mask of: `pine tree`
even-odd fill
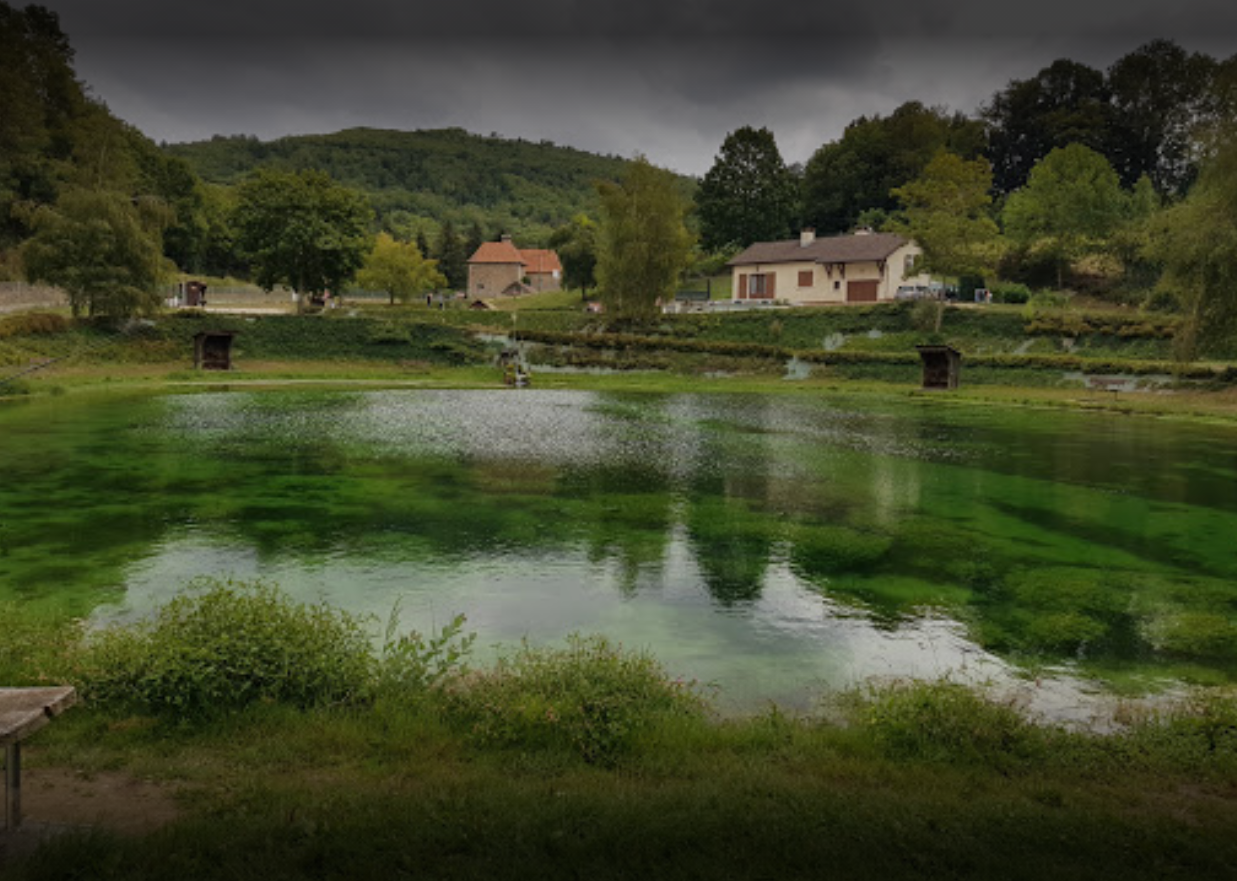
[[[728,135],[714,164],[702,181],[696,197],[704,246],[711,250],[785,238],[790,234],[797,212],[797,183],[784,163],[771,132],[765,128],[743,127]]]
[[[459,291],[467,287],[468,259],[471,255],[465,253],[464,243],[456,231],[453,222],[449,219],[442,224],[434,255],[438,261],[438,269],[446,279],[449,287]]]

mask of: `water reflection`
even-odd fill
[[[676,671],[723,683],[732,701],[801,700],[811,689],[876,675],[1017,674],[1010,662],[1120,679],[1223,680],[1237,674],[1237,481],[1231,431],[1070,414],[999,413],[913,404],[866,411],[796,397],[384,391],[360,393],[203,393],[88,404],[68,401],[0,413],[0,454],[8,467],[1,502],[0,592],[87,611],[109,601],[107,616],[138,616],[200,573],[272,579],[304,599],[324,599],[381,618],[403,597],[409,626],[426,627],[463,611],[484,642],[599,630],[657,653]]]

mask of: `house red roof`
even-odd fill
[[[523,249],[519,252],[525,264],[527,273],[543,273],[547,274],[556,271],[561,271],[562,267],[556,252],[552,250],[538,249]]]
[[[755,243],[728,262],[729,266],[794,262],[836,263],[870,262],[882,260],[907,243],[906,239],[894,234],[872,233],[856,235],[847,235],[816,239],[805,246],[798,239],[774,242]]]
[[[467,262],[471,263],[508,264],[522,264],[526,262],[521,253],[510,241],[484,242]]]

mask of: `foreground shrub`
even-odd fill
[[[467,661],[477,634],[464,632],[465,615],[459,614],[437,632],[426,635],[414,630],[402,635],[398,631],[400,609],[398,602],[388,620],[382,651],[377,666],[377,693],[383,696],[404,700],[423,696],[449,679],[460,677],[468,673]]]
[[[261,701],[278,701],[304,707],[345,701],[366,691],[371,681],[374,662],[367,633],[358,618],[323,605],[298,605],[273,586],[204,580],[191,592],[164,604],[150,621],[108,628],[92,636],[83,650],[78,676],[84,697],[94,702],[183,718],[206,717]]]
[[[571,635],[565,648],[536,648],[525,642],[514,655],[500,657],[493,668],[456,679],[443,690],[448,714],[467,725],[471,734],[483,744],[518,745],[523,748],[567,748],[593,763],[609,763],[631,747],[639,733],[670,717],[703,716],[708,706],[695,684],[670,679],[661,664],[647,654],[624,650],[601,636]]]
[[[915,681],[875,687],[866,695],[855,697],[854,721],[868,731],[880,749],[892,758],[963,764],[972,763],[1003,765],[1034,759],[1041,754],[1046,731],[1033,725],[1015,707],[988,699],[963,685],[946,681],[928,682]]]
[[[1124,737],[1138,759],[1156,768],[1180,770],[1196,773],[1209,771],[1218,772],[1228,777],[1237,772],[1237,694],[1230,689],[1226,691],[1197,690],[1184,701],[1169,708],[1149,715],[1130,726]]]

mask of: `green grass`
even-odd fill
[[[499,310],[505,312],[562,311],[582,313],[584,309],[585,299],[579,290],[562,290],[558,291],[536,293],[515,297],[497,297],[486,301]],[[595,299],[595,293],[588,299]]]
[[[530,877],[788,878],[829,877],[1084,878],[1222,877],[1236,859],[1237,700],[1221,693],[1205,693],[1179,711],[1136,719],[1112,734],[1096,735],[1031,724],[1014,706],[951,683],[898,683],[840,696],[819,713],[796,718],[773,708],[752,718],[718,720],[693,688],[667,679],[651,658],[584,637],[561,649],[525,649],[490,668],[468,671],[452,662],[444,678],[323,706],[275,693],[222,713],[179,717],[132,716],[132,703],[97,694],[30,743],[29,771],[58,766],[88,776],[103,770],[157,782],[181,794],[182,816],[163,830],[134,838],[86,828],[51,837],[32,857],[3,866],[11,879]],[[270,592],[253,622],[300,613]],[[198,602],[193,609],[219,625],[237,620],[227,605]],[[50,633],[35,627],[17,640],[45,659]],[[237,647],[247,636],[218,631],[214,643]],[[313,617],[305,627],[333,633],[332,622]],[[76,631],[60,631],[63,645],[77,642]]]

